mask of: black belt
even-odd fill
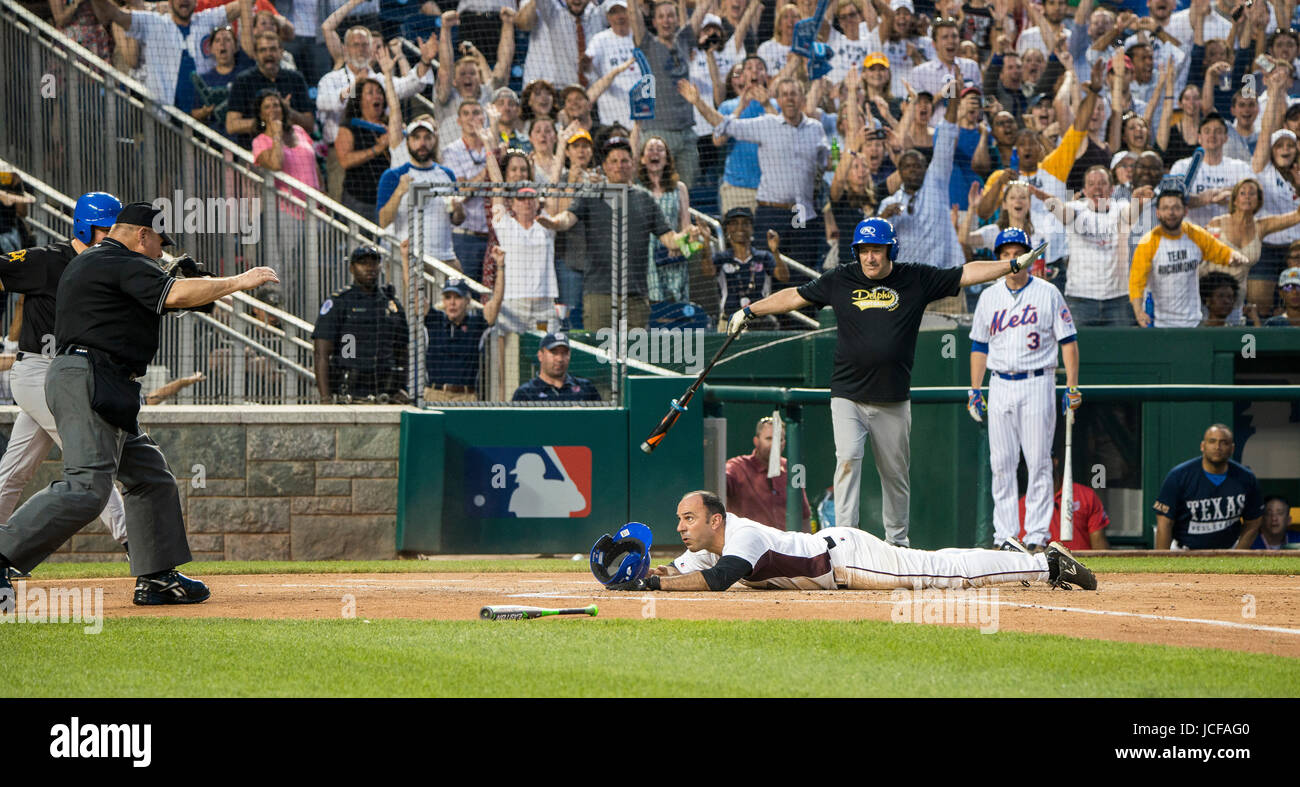
[[[57,356],[79,355],[93,361],[91,352],[99,352],[100,360],[131,381],[139,380],[142,376],[132,372],[129,367],[114,360],[106,352],[80,345],[68,345],[58,349]]]

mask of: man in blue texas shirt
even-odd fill
[[[1231,460],[1234,449],[1232,430],[1222,424],[1214,424],[1207,429],[1200,444],[1201,456],[1178,465],[1166,476],[1153,507],[1157,513],[1156,549],[1169,549],[1175,537],[1180,547],[1190,549],[1248,549],[1254,541],[1260,527],[1263,510],[1262,498],[1256,477],[1249,469]]]

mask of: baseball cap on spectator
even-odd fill
[[[628,7],[627,0],[606,0],[603,6],[603,11],[607,14],[615,8],[620,6],[627,10]]]
[[[417,117],[406,127],[405,132],[407,136],[411,135],[416,129],[424,128],[437,136],[438,132],[433,118],[429,115],[422,115]]]
[[[881,66],[889,68],[890,64],[888,57],[883,52],[874,52],[867,55],[863,62],[863,68],[869,68],[873,66]]]
[[[1280,274],[1278,282],[1278,287],[1293,285],[1300,286],[1300,267],[1292,267],[1286,269]]]
[[[588,131],[580,128],[579,130],[569,137],[566,141],[566,145],[572,145],[581,141],[585,141],[589,144],[594,144],[592,137]]]
[[[870,140],[884,140],[888,138],[889,134],[884,128],[878,128],[865,133],[865,139]]]
[[[1294,142],[1298,140],[1295,133],[1288,129],[1277,129],[1272,134],[1270,138],[1270,146],[1275,145],[1283,138],[1288,138]]]
[[[703,18],[700,27],[702,29],[711,26],[715,26],[721,29],[723,27],[722,20],[716,15],[708,12]]]
[[[965,97],[970,94],[982,95],[982,92],[978,86],[971,85],[962,89],[959,94],[959,99]]]
[[[458,278],[451,278],[446,281],[441,291],[443,293],[455,293],[467,299],[471,297],[471,291],[465,280]]]
[[[1123,161],[1130,158],[1136,161],[1137,157],[1137,154],[1129,150],[1124,150],[1115,154],[1112,158],[1110,164],[1110,169],[1115,169]]]
[[[890,8],[895,11],[901,8],[904,8],[910,12],[915,14],[915,10],[911,0],[891,0]]]
[[[497,89],[493,94],[492,102],[494,102],[503,98],[507,98],[517,104],[521,102],[516,92],[508,87],[503,86]]]
[[[723,221],[724,225],[730,222],[734,219],[744,219],[753,220],[753,213],[748,207],[740,206],[732,208],[726,212]]]
[[[1223,116],[1219,112],[1213,111],[1204,116],[1198,126],[1198,130],[1211,122],[1217,121],[1221,123],[1226,127],[1229,125]]]
[[[155,221],[163,212],[149,203],[145,202],[135,202],[125,205],[116,217],[115,223],[148,227],[157,232],[160,236],[164,247],[174,245],[172,239],[164,232],[158,230]]]
[[[1132,72],[1134,65],[1131,57],[1126,54],[1124,57],[1125,68],[1127,72]],[[1104,70],[1108,75],[1113,67],[1113,62],[1108,60]],[[1145,45],[1149,47],[1149,44]]]
[[[538,197],[538,193],[536,189],[531,187],[525,187],[518,189],[515,195],[515,199],[534,199]]]
[[[569,339],[565,333],[560,332],[558,333],[549,333],[541,340],[540,349],[544,350],[548,350],[556,346],[570,347]]]
[[[213,39],[218,32],[225,31],[230,31],[233,37],[235,35],[233,27],[228,24],[217,28],[202,38],[200,45],[200,49],[203,55],[208,57],[212,57],[211,45]]]

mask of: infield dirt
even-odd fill
[[[204,577],[199,564],[188,568],[212,588],[212,598],[204,604],[180,607],[138,607],[131,605],[132,578],[32,581],[29,586],[104,587],[105,616],[217,617],[255,619],[329,619],[338,617],[474,620],[483,604],[518,604],[547,607],[599,605],[600,617],[711,620],[890,620],[897,604],[888,591],[759,591],[736,588],[723,593],[673,593],[629,594],[604,591],[590,578],[579,574],[491,573],[238,575]],[[998,630],[1144,643],[1219,648],[1300,658],[1300,577],[1276,575],[1166,574],[1105,574],[1099,592],[1049,590],[1042,586],[997,585]],[[588,618],[549,618],[534,621],[486,622],[482,625],[584,625]]]

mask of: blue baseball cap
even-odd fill
[[[472,293],[468,285],[464,279],[457,278],[453,278],[447,280],[442,289],[442,293],[447,293],[449,292],[457,294],[465,298],[470,298]]]
[[[542,340],[540,347],[543,350],[548,350],[556,346],[570,347],[569,339],[566,334],[562,332],[556,333],[548,333]]]

